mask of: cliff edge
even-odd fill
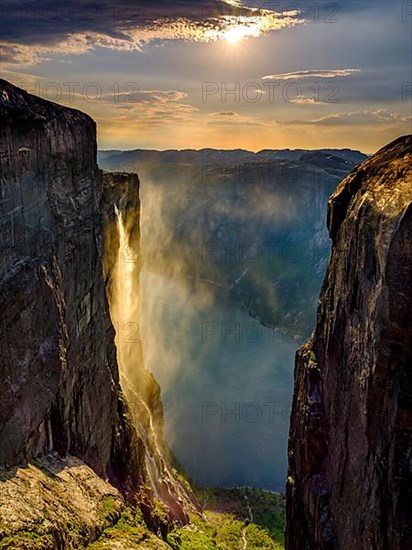
[[[102,272],[102,228],[98,209],[101,174],[96,162],[96,129],[94,121],[87,115],[35,97],[1,79],[0,84],[0,149],[1,161],[0,190],[0,222],[2,226],[0,265],[0,306],[2,314],[1,350],[2,398],[0,404],[0,466],[9,468],[53,451],[64,457],[69,454],[81,459],[99,475],[106,478],[123,491],[134,491],[138,483],[139,460],[135,450],[133,429],[128,423],[125,403],[121,395],[114,343],[114,333],[109,315]]]
[[[36,541],[48,548],[78,548],[95,540],[109,524],[115,522],[126,505],[142,511],[145,524],[164,537],[174,522],[186,524],[189,510],[196,512],[197,505],[189,487],[170,464],[170,455],[163,441],[163,414],[159,385],[143,367],[139,340],[125,347],[130,325],[134,328],[138,321],[140,212],[139,181],[137,174],[103,174],[96,163],[96,125],[89,116],[31,95],[7,82],[0,79],[0,215],[1,233],[0,250],[1,372],[2,382],[0,409],[0,547],[10,548],[37,548]],[[120,310],[133,303],[135,307],[120,328],[126,332],[119,334],[118,318],[112,318],[114,288],[122,287],[125,281],[119,279],[119,266],[128,265],[128,257],[123,261],[116,211],[127,227],[133,258],[133,273],[126,269],[136,293],[117,305]],[[135,378],[131,383],[125,376],[124,355]],[[143,527],[142,538],[153,535]]]
[[[295,387],[291,417],[288,458],[286,547],[290,550],[317,549],[406,549],[412,547],[412,381],[412,191],[412,136],[405,136],[386,146],[358,167],[341,182],[328,202],[328,227],[333,246],[320,298],[316,328],[310,341],[297,351],[295,370]]]

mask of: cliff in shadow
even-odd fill
[[[310,341],[296,352],[295,385],[289,440],[289,474],[287,486],[287,512],[286,545],[287,549],[345,549],[349,548],[405,550],[412,547],[412,395],[412,220],[412,136],[405,136],[386,146],[352,172],[337,188],[328,203],[328,229],[333,243],[331,256],[320,299],[315,330]]]
[[[31,95],[0,79],[0,154],[1,158],[0,195],[1,250],[0,261],[1,358],[0,367],[2,382],[0,409],[0,466],[2,470],[0,497],[2,507],[0,536],[9,535],[22,528],[27,508],[24,504],[25,484],[40,487],[30,505],[36,525],[46,521],[42,529],[52,537],[51,548],[79,547],[79,539],[58,535],[59,527],[40,515],[45,501],[41,492],[43,474],[55,479],[59,472],[68,472],[78,484],[79,493],[88,495],[91,509],[109,494],[118,502],[141,503],[146,515],[150,517],[154,495],[167,495],[170,518],[186,521],[185,501],[191,506],[191,497],[173,485],[175,472],[169,469],[168,490],[161,491],[154,487],[147,466],[148,420],[133,411],[124,395],[119,375],[115,335],[106,294],[112,274],[106,271],[106,281],[103,275],[104,243],[103,219],[108,224],[108,211],[123,198],[122,182],[104,178],[96,163],[96,127],[93,120],[81,112],[60,106]],[[150,394],[147,412],[162,421],[159,388],[153,379],[146,377],[145,395]],[[135,209],[138,224],[138,178],[133,174],[127,187],[127,200]],[[67,493],[63,500],[70,501],[74,489],[57,483],[49,486],[52,492],[58,487]],[[83,529],[83,541],[96,535],[98,528]],[[78,472],[85,472],[87,491]]]

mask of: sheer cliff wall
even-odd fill
[[[60,456],[73,455],[83,460],[97,473],[125,491],[134,491],[138,485],[140,468],[139,445],[128,417],[119,382],[113,328],[110,320],[102,271],[102,223],[98,208],[103,182],[96,161],[96,129],[94,121],[85,114],[34,97],[4,81],[0,81],[0,153],[1,157],[0,194],[1,249],[0,262],[1,360],[0,368],[2,384],[0,406],[0,467],[10,467],[55,450]]]
[[[328,203],[328,228],[333,243],[331,256],[320,299],[316,327],[311,340],[296,353],[295,384],[289,442],[289,474],[287,488],[287,513],[286,546],[289,550],[318,549],[406,549],[412,546],[412,308],[412,136],[405,136],[386,146],[352,172],[338,187]]]

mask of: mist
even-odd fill
[[[189,476],[198,484],[221,486],[250,485],[283,492],[286,471],[290,404],[292,399],[295,350],[309,335],[315,320],[316,303],[329,253],[329,242],[325,220],[327,198],[336,181],[348,167],[348,163],[330,155],[310,154],[303,160],[282,160],[226,166],[176,161],[180,153],[175,153],[174,162],[144,163],[136,167],[140,179],[139,272],[132,275],[138,294],[138,308],[129,311],[126,316],[138,324],[140,367],[125,375],[142,396],[150,372],[159,385],[163,407],[165,442]],[[148,392],[144,402],[158,403]],[[155,413],[161,419],[161,404]],[[127,285],[119,291],[127,294]],[[127,303],[126,297],[118,303]]]
[[[219,486],[251,485],[279,491],[283,490],[286,467],[286,454],[289,413],[293,384],[293,363],[297,342],[252,318],[240,299],[233,291],[245,271],[257,273],[261,266],[255,261],[249,266],[242,260],[221,263],[216,253],[210,260],[205,254],[205,242],[217,249],[221,246],[232,248],[240,243],[235,227],[244,224],[254,227],[262,223],[262,214],[266,214],[265,222],[270,224],[272,220],[267,193],[254,198],[253,204],[226,204],[218,202],[208,208],[201,201],[188,205],[184,202],[193,197],[183,182],[148,182],[143,179],[141,186],[141,251],[142,257],[140,326],[144,367],[153,373],[161,388],[164,411],[166,442],[187,473],[199,484]],[[272,195],[270,202],[281,211],[283,221],[291,214]],[[268,296],[271,290],[269,281],[261,280],[260,287]],[[256,231],[257,238],[263,238],[262,231]],[[272,293],[272,305],[277,297]],[[187,206],[186,217],[181,215]]]

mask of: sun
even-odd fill
[[[265,18],[260,16],[238,17],[230,17],[232,16],[223,18],[223,25],[220,27],[212,28],[205,30],[205,36],[208,41],[223,41],[230,45],[236,45],[243,40],[251,38],[256,38],[267,33],[270,28]]]
[[[245,30],[241,27],[233,27],[224,33],[224,38],[229,44],[236,44],[242,40],[245,36]]]
[[[229,44],[234,45],[240,42],[240,41],[247,36],[247,27],[241,26],[237,26],[231,28],[224,33],[224,38]]]

